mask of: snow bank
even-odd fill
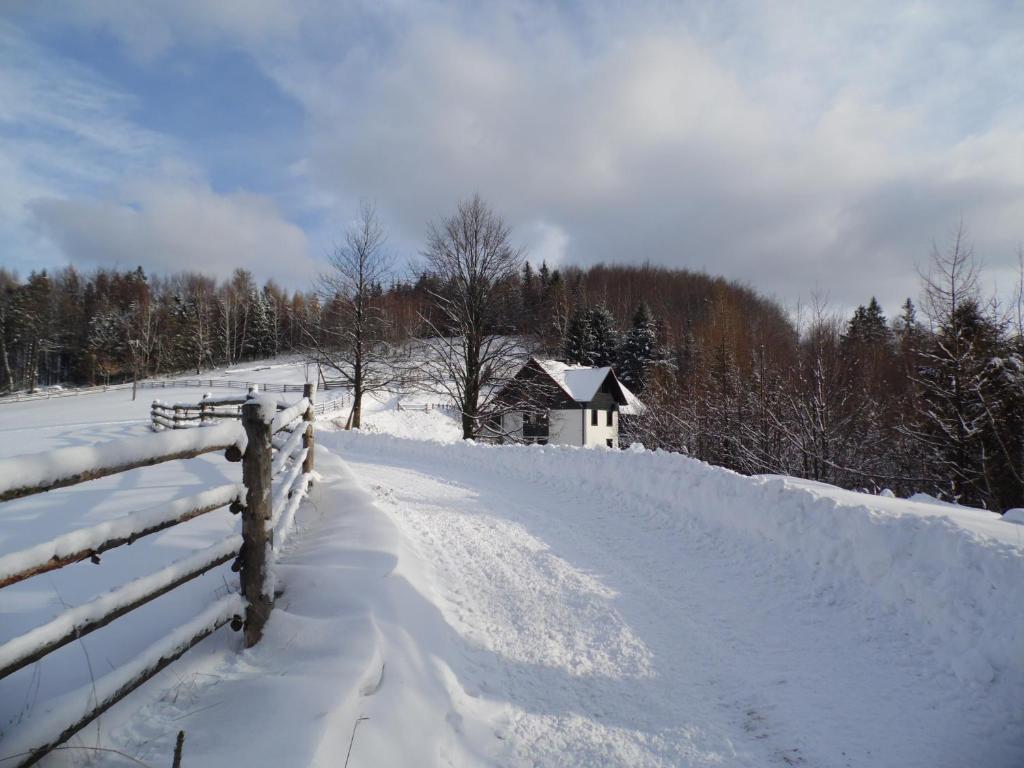
[[[443,457],[457,465],[479,468],[483,472],[514,474],[571,491],[585,483],[592,490],[596,487],[626,515],[661,518],[682,533],[712,528],[750,537],[776,550],[781,557],[797,559],[809,567],[812,589],[840,595],[852,588],[868,588],[884,609],[913,618],[940,658],[963,683],[985,684],[1004,674],[1024,684],[1024,547],[1019,527],[991,513],[853,493],[829,486],[776,476],[747,477],[676,454],[640,450],[614,451],[545,446],[487,446],[464,442],[449,445],[355,432],[335,432],[318,436],[330,448],[344,457],[346,446],[358,440],[360,453],[413,459]]]

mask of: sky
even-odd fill
[[[740,280],[788,305],[820,297],[842,309],[878,297],[890,312],[920,289],[918,271],[963,221],[992,289],[1005,292],[1014,284],[1024,223],[1024,4],[1013,0],[714,2],[337,2],[333,0],[103,1],[7,0],[0,7],[0,265],[20,272],[63,266],[135,268],[164,273],[187,269],[225,276],[238,266],[293,288],[307,287],[365,199],[376,204],[399,264],[416,265],[428,224],[478,192],[505,218],[532,261],[554,264],[651,263],[705,271]]]

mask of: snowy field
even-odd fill
[[[239,635],[222,629],[79,735],[49,765],[133,765],[128,759],[77,747],[115,747],[147,765],[167,765],[177,730],[186,730],[185,766],[335,766],[429,765],[844,766],[1021,766],[1024,754],[1024,528],[987,512],[857,494],[788,478],[745,478],[674,455],[542,447],[489,447],[458,443],[458,425],[441,411],[397,411],[392,397],[368,406],[366,430],[349,434],[321,424],[316,455],[320,474],[279,570],[285,589],[259,646],[241,653]],[[234,586],[225,566],[0,683],[0,757],[44,715],[54,696],[85,686]],[[68,530],[236,479],[237,467],[215,456],[130,473],[0,506],[0,556]],[[231,531],[237,520],[224,510],[106,554],[100,566],[83,563],[0,591],[0,643],[132,576],[142,575]],[[146,432],[150,390],[134,404],[125,390],[0,406],[0,453],[6,456]],[[306,378],[301,364],[222,373],[223,378],[298,383]],[[202,389],[156,392],[162,400],[197,401]]]

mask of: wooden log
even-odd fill
[[[242,529],[243,541],[240,578],[242,595],[247,602],[244,630],[244,641],[247,648],[256,644],[262,636],[263,627],[272,609],[273,595],[267,595],[264,588],[267,580],[267,552],[270,541],[268,525],[272,512],[271,503],[272,430],[270,424],[264,420],[262,406],[255,401],[243,405],[242,421],[247,437],[247,445],[243,458],[243,483],[246,487],[246,506],[242,513]]]
[[[37,645],[31,651],[0,668],[0,680],[64,646],[90,633],[107,625],[118,618],[142,606],[237,556],[239,547],[235,546],[231,551],[218,553],[208,560],[196,564],[172,578],[165,579],[150,591],[93,619],[77,623],[63,635]],[[71,608],[65,614],[73,614],[77,609]],[[53,621],[59,622],[64,614]]]
[[[303,463],[303,473],[309,473],[313,471],[314,465],[314,426],[315,410],[314,397],[315,395],[313,383],[309,382],[304,384],[303,393],[303,397],[309,400],[309,405],[304,414],[303,418],[306,423],[303,441],[303,445],[306,450],[305,459]]]
[[[0,502],[8,501],[86,482],[138,468],[154,465],[174,460],[195,458],[208,453],[222,451],[237,443],[235,439],[226,439],[221,442],[208,444],[198,448],[191,448],[143,458],[136,460],[108,466],[101,466],[88,470],[69,474],[37,485],[12,487],[0,493]],[[150,439],[159,439],[163,435],[150,435]]]
[[[226,501],[193,508],[173,518],[141,529],[126,536],[112,538],[95,548],[84,548],[61,557],[54,557],[25,569],[0,580],[0,588],[22,581],[33,576],[59,569],[86,559],[96,557],[109,550],[124,545],[129,545],[142,538],[169,528],[226,506],[232,502]]]
[[[132,692],[149,680],[219,628],[232,621],[232,617],[228,615],[221,615],[183,641],[171,643],[159,640],[162,644],[159,657],[145,667],[136,675],[106,695],[101,696],[97,703],[77,720],[47,742],[28,751],[10,756],[24,759],[14,765],[21,768],[34,765],[57,746],[63,743]],[[214,604],[211,608],[217,608],[218,604]]]

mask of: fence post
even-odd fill
[[[240,574],[241,592],[247,603],[244,630],[244,641],[247,648],[256,644],[261,638],[264,625],[272,607],[272,595],[266,594],[269,539],[267,523],[271,515],[270,503],[271,493],[271,425],[263,418],[261,405],[257,402],[248,402],[242,406],[242,422],[247,438],[247,446],[243,458],[242,476],[246,491],[246,504],[242,514],[242,531],[243,539]]]
[[[309,473],[313,471],[314,465],[314,428],[313,423],[315,416],[314,399],[315,395],[313,383],[308,382],[303,385],[303,396],[309,400],[309,405],[303,417],[306,423],[303,444],[306,451],[306,456],[303,465],[303,473]]]

